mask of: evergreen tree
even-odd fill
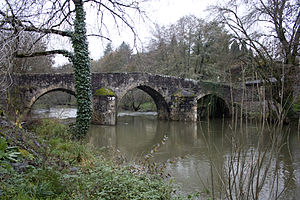
[[[112,45],[112,44],[110,41],[106,46],[104,52],[104,56],[106,56],[113,52]]]

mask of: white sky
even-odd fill
[[[208,6],[216,3],[216,0],[150,0],[147,2],[141,4],[142,8],[146,11],[146,15],[150,18],[144,21],[138,17],[136,17],[135,22],[135,26],[138,35],[140,39],[137,43],[138,48],[141,48],[141,43],[147,44],[151,36],[151,30],[154,30],[154,24],[156,23],[160,25],[160,26],[173,24],[182,17],[188,15],[194,15],[200,18],[206,18],[209,13],[204,11]],[[130,44],[132,48],[134,41],[133,39],[133,35],[127,27],[121,25],[120,31],[116,31],[116,27],[112,26],[109,35],[112,41],[113,47],[116,48],[124,41]],[[99,39],[93,37],[89,39],[89,43],[90,57],[95,60],[100,59],[103,55],[103,50],[107,43],[107,41]],[[68,61],[62,57],[64,56],[57,56],[55,60],[57,66],[64,64]],[[95,20],[95,16],[87,12],[87,21],[92,25],[97,23],[92,21]],[[65,46],[66,41],[64,41],[59,44]],[[112,22],[108,24],[114,24]],[[70,49],[71,47],[67,48]]]

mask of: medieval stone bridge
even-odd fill
[[[136,88],[143,90],[152,97],[156,105],[158,114],[158,118],[163,119],[179,120],[184,121],[197,121],[197,101],[201,98],[209,94],[215,94],[225,101],[228,107],[231,107],[231,95],[230,87],[226,85],[208,83],[193,80],[161,75],[154,75],[147,73],[92,73],[92,79],[93,105],[93,117],[92,122],[100,124],[105,124],[114,125],[116,122],[118,104],[129,90]],[[15,98],[20,111],[25,115],[29,112],[32,105],[42,96],[50,92],[59,90],[75,95],[73,74],[26,74],[24,75],[14,75],[13,80],[15,85],[10,92]],[[99,89],[109,91],[107,94],[96,95]],[[238,100],[238,95],[234,95],[234,101]]]

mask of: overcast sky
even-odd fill
[[[154,24],[156,23],[160,25],[169,25],[174,23],[182,17],[188,15],[194,15],[200,18],[206,18],[209,13],[204,11],[208,6],[216,2],[215,0],[154,0],[150,0],[147,2],[142,4],[142,8],[146,11],[146,15],[150,18],[144,21],[138,17],[135,18],[135,26],[138,35],[140,39],[137,43],[137,47],[141,48],[141,42],[145,44],[148,42],[151,37],[151,32],[154,28]],[[120,31],[117,31],[115,27],[112,27],[110,33],[109,37],[111,38],[114,49],[117,47],[124,41],[132,46],[133,46],[133,35],[128,28],[121,26]],[[103,50],[107,43],[107,41],[94,38],[89,38],[89,45],[90,55],[92,59],[97,60],[103,56]],[[95,20],[95,16],[88,12],[87,19],[92,27],[96,22],[92,21]],[[56,59],[56,65],[63,64],[68,61],[60,56]],[[65,46],[66,41],[62,41],[60,45]],[[108,24],[114,24],[112,22]]]

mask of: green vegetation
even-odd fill
[[[99,89],[95,91],[94,95],[97,96],[116,96],[116,95],[111,89],[102,87],[102,88]]]
[[[104,51],[104,56],[98,60],[92,61],[91,67],[91,71],[96,72],[129,72],[136,71],[177,76],[187,78],[211,80],[218,82],[228,80],[228,70],[231,66],[236,64],[236,60],[237,51],[242,56],[240,48],[234,52],[231,48],[231,36],[221,24],[217,22],[207,22],[194,16],[190,15],[181,18],[175,23],[168,26],[156,26],[151,39],[149,43],[146,47],[146,51],[135,55],[130,46],[124,42],[117,48],[113,48],[112,44],[108,43]]]
[[[74,1],[76,15],[74,23],[74,32],[72,35],[72,44],[74,51],[74,58],[72,59],[74,70],[75,88],[77,103],[77,112],[75,130],[76,137],[84,137],[87,132],[89,128],[91,117],[91,88],[90,61],[88,47],[86,32],[86,28],[85,19],[86,14],[83,7],[83,1]]]
[[[3,127],[0,142],[0,175],[1,183],[0,187],[1,199],[172,199],[172,188],[162,180],[159,176],[135,170],[130,166],[121,166],[113,160],[106,160],[101,156],[102,151],[89,146],[83,141],[74,141],[70,136],[69,127],[54,120],[45,120],[31,129],[38,135],[34,136],[23,129]]]
[[[140,110],[145,112],[146,111],[156,111],[156,106],[154,102],[146,102],[142,104],[141,103]]]
[[[124,109],[122,110],[139,111],[156,111],[156,106],[154,101],[151,96],[147,93],[140,89],[136,89],[136,88],[127,92],[127,94],[123,97],[119,103],[119,108]]]
[[[53,91],[51,92],[46,94],[40,97],[33,105],[31,109],[33,110],[36,109],[46,109],[50,110],[51,107],[57,107],[57,106],[61,107],[70,106],[74,107],[77,105],[75,96],[66,92],[62,91]]]
[[[72,44],[74,51],[74,56],[72,60],[74,69],[75,89],[75,94],[77,101],[77,112],[75,130],[76,137],[84,137],[88,130],[90,124],[91,116],[91,88],[90,61],[88,47],[86,32],[86,27],[85,18],[86,14],[83,7],[83,1],[74,1],[75,7],[76,16],[74,22],[74,32],[71,38]]]
[[[191,97],[195,97],[195,95],[196,94],[185,91],[178,91],[172,95],[175,97],[179,97],[182,98],[187,97],[187,98]]]
[[[0,140],[0,166],[6,167],[9,166],[9,162],[16,162],[19,156],[21,155],[17,147],[9,147],[7,142],[5,138],[1,137]]]
[[[294,99],[293,106],[293,111],[296,112],[300,112],[300,95],[299,95]]]

